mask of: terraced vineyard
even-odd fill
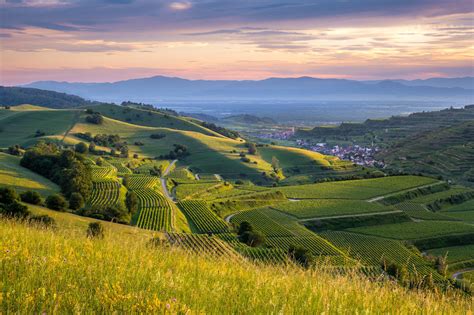
[[[151,176],[143,175],[129,175],[127,179],[127,188],[131,190],[152,188],[158,185],[159,185],[159,179],[160,178]]]
[[[401,210],[411,217],[415,219],[424,220],[445,220],[452,221],[457,219],[428,210],[422,205],[411,202],[403,202],[395,205],[396,208]]]
[[[130,174],[132,174],[132,171],[127,167],[123,165],[124,164],[118,161],[111,161],[110,164],[117,169],[117,173],[121,175]]]
[[[176,189],[176,195],[178,199],[183,199],[187,198],[196,197],[199,199],[199,194],[205,193],[209,190],[217,189],[224,184],[220,182],[216,181],[206,182],[196,181],[195,183],[185,184],[179,184]]]
[[[279,187],[277,189],[283,192],[288,198],[305,199],[329,199],[333,198],[340,199],[345,199],[364,200],[388,194],[407,190],[412,188],[437,182],[437,180],[430,178],[418,176],[392,176],[388,177],[378,178],[373,179],[341,181],[295,186]]]
[[[121,185],[117,181],[109,180],[104,180],[100,181],[94,181],[92,190],[91,195],[88,201],[89,205],[94,206],[109,206],[118,204],[120,202],[121,190]]]
[[[273,208],[282,211],[301,219],[310,218],[326,217],[342,215],[351,215],[376,212],[392,211],[393,209],[377,203],[371,203],[359,200],[333,199],[315,199],[313,200],[300,200],[277,204],[271,207]]]
[[[402,223],[381,225],[348,229],[348,231],[364,234],[394,239],[407,240],[411,240],[435,237],[453,234],[457,234],[474,233],[474,226],[459,222],[437,221],[423,221],[421,222],[408,222]]]
[[[284,250],[275,248],[254,248],[246,246],[239,246],[235,248],[238,253],[247,258],[254,261],[258,261],[267,263],[271,263],[275,264],[288,262],[288,258],[287,254]]]
[[[181,247],[194,252],[203,254],[211,256],[224,257],[232,259],[240,259],[240,257],[236,251],[228,244],[226,242],[215,236],[202,235],[198,234],[170,233],[166,234],[168,240],[171,245]]]
[[[345,255],[341,251],[325,240],[317,235],[311,232],[304,227],[297,223],[297,221],[286,215],[275,210],[265,208],[238,213],[232,217],[231,222],[237,225],[244,221],[250,222],[255,230],[261,231],[267,238],[265,243],[271,246],[287,251],[291,245],[299,245],[308,249],[316,256],[338,256],[344,259]]]
[[[117,175],[117,171],[114,167],[108,166],[101,167],[99,166],[93,166],[91,169],[91,173],[93,181],[94,180],[102,180],[106,178],[109,178],[114,177]]]
[[[455,246],[445,247],[427,250],[427,253],[434,256],[439,256],[443,257],[446,256],[448,264],[457,263],[464,261],[474,260],[474,244],[469,244],[471,245]]]
[[[425,275],[433,273],[438,278],[440,277],[421,256],[415,254],[409,250],[399,241],[383,239],[375,237],[339,231],[321,232],[321,236],[345,251],[351,256],[369,266],[380,266],[383,260],[391,262],[395,262],[401,265],[406,265],[409,269],[414,270]]]
[[[193,200],[194,201],[181,201],[178,205],[186,216],[192,223],[196,229],[198,233],[206,233],[210,232],[215,233],[223,233],[228,231],[228,227],[226,223],[220,218],[210,210],[205,202]]]

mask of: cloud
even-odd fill
[[[169,4],[169,8],[173,10],[179,11],[183,10],[187,10],[191,8],[192,6],[193,5],[189,2],[185,1],[186,2],[173,2]]]

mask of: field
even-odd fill
[[[357,233],[394,239],[407,240],[419,239],[455,234],[474,233],[474,226],[458,222],[436,221],[422,221],[420,222],[409,222],[376,226],[364,227],[356,228],[347,230]]]
[[[419,186],[430,184],[437,181],[430,178],[415,176],[396,176],[394,177],[386,177],[373,179],[341,181],[297,186],[279,187],[278,190],[283,191],[288,198],[303,199],[328,199],[332,198],[339,199],[351,199],[364,200],[410,189]]]
[[[469,313],[472,309],[472,301],[450,292],[442,294],[407,290],[389,282],[375,283],[359,275],[339,275],[316,269],[307,271],[294,267],[259,266],[228,259],[209,258],[166,248],[149,248],[150,237],[133,237],[110,226],[106,226],[107,238],[103,241],[85,239],[85,229],[80,233],[72,233],[67,229],[55,231],[26,227],[17,223],[1,221],[0,226],[0,260],[3,271],[0,276],[3,290],[2,309],[7,313],[70,313],[74,312],[89,313],[145,312],[152,313],[206,313],[210,314],[239,313],[267,314],[280,312],[287,313],[363,313],[368,311],[376,313],[390,313],[395,309],[400,313],[413,313],[414,308],[425,314],[454,313]]]
[[[0,186],[12,187],[20,192],[28,190],[33,190],[38,192],[45,197],[48,195],[59,192],[59,187],[47,179],[19,165],[20,158],[6,154],[0,152]]]
[[[427,253],[436,256],[442,256],[442,257],[446,256],[448,263],[455,263],[463,261],[470,260],[474,259],[474,244],[469,245],[461,246],[455,246],[440,248],[432,249],[427,251]]]
[[[208,208],[206,203],[202,201],[181,201],[178,205],[182,211],[191,222],[195,229],[197,233],[223,233],[228,231],[228,227],[226,223]]]
[[[415,219],[424,220],[456,220],[455,218],[425,209],[427,208],[423,205],[410,202],[403,202],[395,205],[396,208],[401,210],[411,217]]]
[[[300,219],[313,218],[338,216],[339,215],[353,215],[366,213],[379,212],[393,211],[393,209],[376,203],[370,203],[365,201],[357,200],[331,199],[316,199],[312,200],[306,200],[292,201],[275,205],[272,208],[285,212]]]
[[[122,202],[125,194],[120,183],[116,181],[110,180],[103,180],[101,181],[94,181],[90,198],[89,197],[88,203],[92,206],[98,206],[102,207],[111,206],[118,204]]]

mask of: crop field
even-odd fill
[[[88,202],[91,206],[109,206],[118,204],[121,200],[121,184],[116,181],[112,180],[104,180],[100,181],[94,181],[92,190],[91,195]]]
[[[91,173],[93,181],[94,180],[102,180],[107,178],[111,178],[117,175],[117,171],[114,167],[110,166],[111,167],[105,166],[106,167],[93,166],[91,169]]]
[[[437,200],[443,199],[458,194],[468,192],[474,190],[464,187],[453,187],[451,189],[432,194],[427,195],[418,197],[411,200],[411,202],[415,203],[428,204]]]
[[[131,190],[141,189],[152,188],[158,185],[159,185],[159,179],[160,178],[151,176],[143,175],[129,175],[128,178],[127,188]]]
[[[296,186],[278,187],[277,189],[284,192],[287,197],[299,199],[329,199],[333,198],[340,199],[353,199],[362,200],[397,192],[436,182],[434,179],[420,176],[391,176],[381,178],[358,180],[340,181],[334,182],[313,184]]]
[[[313,200],[305,200],[291,201],[274,205],[272,208],[282,211],[301,219],[309,218],[328,217],[342,215],[348,215],[368,213],[390,211],[394,209],[376,203],[371,203],[359,200],[335,199],[315,199]]]
[[[176,168],[169,173],[168,177],[175,179],[182,180],[195,180],[195,179],[194,175],[186,168],[181,167],[177,168]]]
[[[339,248],[346,252],[352,257],[369,266],[381,266],[381,263],[384,259],[390,261],[398,263],[414,269],[425,274],[432,272],[427,262],[421,257],[408,250],[400,241],[382,239],[377,237],[368,236],[345,232],[334,231],[320,233],[320,235]]]
[[[238,253],[247,258],[253,261],[258,261],[273,264],[283,263],[288,262],[288,258],[287,254],[284,250],[276,248],[254,248],[246,246],[239,246],[234,248]]]
[[[172,246],[176,246],[184,248],[193,252],[216,257],[225,257],[231,259],[239,259],[239,254],[228,244],[226,242],[215,236],[202,235],[198,234],[171,233],[167,233],[167,237],[169,242]]]
[[[464,211],[469,210],[473,210],[474,212],[474,199],[473,199],[465,202],[442,209],[441,212],[447,212],[445,213],[451,212]]]
[[[136,225],[141,228],[150,230],[159,231],[171,231],[172,227],[171,220],[172,220],[171,213],[172,210],[168,207],[158,207],[154,206],[149,208],[141,208],[140,213]]]
[[[160,166],[163,171],[169,166],[170,162],[171,161],[165,160],[155,160],[151,161],[148,161],[144,163],[143,163],[134,169],[134,172],[146,175],[149,175],[151,171],[155,169],[155,168],[159,169],[160,168]]]
[[[259,208],[266,206],[275,204],[281,202],[288,201],[281,192],[268,190],[268,191],[259,192],[250,194],[240,195],[232,197],[221,199],[216,199],[209,202],[210,209],[214,211],[220,216],[224,217],[229,214],[234,213],[240,211],[244,211],[252,209]]]
[[[446,220],[451,221],[456,219],[439,213],[428,210],[421,204],[417,204],[412,202],[404,202],[395,205],[395,208],[399,209],[403,211],[408,215],[413,218],[421,220]]]
[[[255,230],[262,232],[267,237],[266,244],[276,248],[280,248],[286,252],[291,245],[300,245],[308,249],[316,256],[345,256],[337,248],[317,235],[311,232],[287,215],[271,209],[263,208],[239,213],[233,216],[231,220],[233,224],[237,225],[244,221],[250,222],[253,226]]]
[[[198,233],[206,233],[210,232],[215,233],[223,233],[228,231],[228,227],[226,223],[219,217],[209,209],[206,203],[202,201],[196,201],[181,201],[178,205],[183,212],[186,216],[192,223],[196,229]]]
[[[20,192],[28,190],[34,190],[45,196],[59,192],[59,187],[55,184],[47,179],[19,165],[20,158],[10,155],[4,153],[0,153],[0,186],[4,186],[14,188]]]
[[[472,211],[452,211],[444,213],[445,215],[450,217],[451,218],[468,222],[473,223],[474,223],[474,210],[470,210]]]
[[[348,231],[362,234],[394,239],[407,240],[413,240],[455,234],[474,233],[474,226],[459,222],[437,221],[422,221],[420,222],[406,222],[402,223],[373,226],[348,229]]]
[[[219,187],[223,185],[221,182],[217,182],[217,181],[201,183],[201,181],[196,181],[196,183],[188,184],[179,184],[176,188],[176,194],[177,198],[182,200],[183,199],[191,197],[195,197],[199,199],[199,195],[205,193],[209,190],[217,189]]]
[[[117,169],[117,173],[122,175],[127,174],[132,174],[132,171],[122,163],[117,161],[111,161],[110,164]]]
[[[428,250],[427,253],[434,256],[442,256],[442,257],[446,256],[448,263],[455,263],[463,261],[472,260],[474,259],[474,244],[469,245],[457,246],[446,247],[433,249]]]

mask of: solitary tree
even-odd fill
[[[53,194],[55,195],[51,195],[46,198],[46,205],[49,209],[63,211],[67,208],[67,202],[64,197],[58,194]]]
[[[248,231],[253,231],[253,228],[251,224],[247,221],[242,221],[239,226],[238,235],[241,235]]]
[[[278,159],[274,156],[273,155],[271,164],[274,171],[276,172],[278,171],[280,167],[280,163]]]
[[[136,212],[138,207],[138,198],[135,192],[129,191],[126,195],[126,199],[125,201],[128,211],[132,214]]]
[[[30,204],[37,205],[41,204],[42,203],[42,199],[40,194],[38,192],[34,191],[28,191],[21,193],[21,195],[20,196],[22,201]]]
[[[75,145],[75,151],[79,153],[86,153],[88,151],[88,147],[85,142],[80,142]]]
[[[103,239],[104,237],[104,228],[101,222],[91,222],[88,227],[87,232],[87,237],[93,239],[91,238],[96,238]]]
[[[257,148],[255,143],[249,143],[248,149],[248,153],[254,155],[257,153]]]
[[[84,205],[84,199],[82,195],[79,193],[75,192],[71,194],[69,201],[69,208],[73,210],[77,210],[83,207]]]
[[[291,245],[288,250],[288,254],[291,259],[300,265],[306,268],[307,268],[311,265],[313,261],[313,257],[309,250],[303,247],[299,246]]]

